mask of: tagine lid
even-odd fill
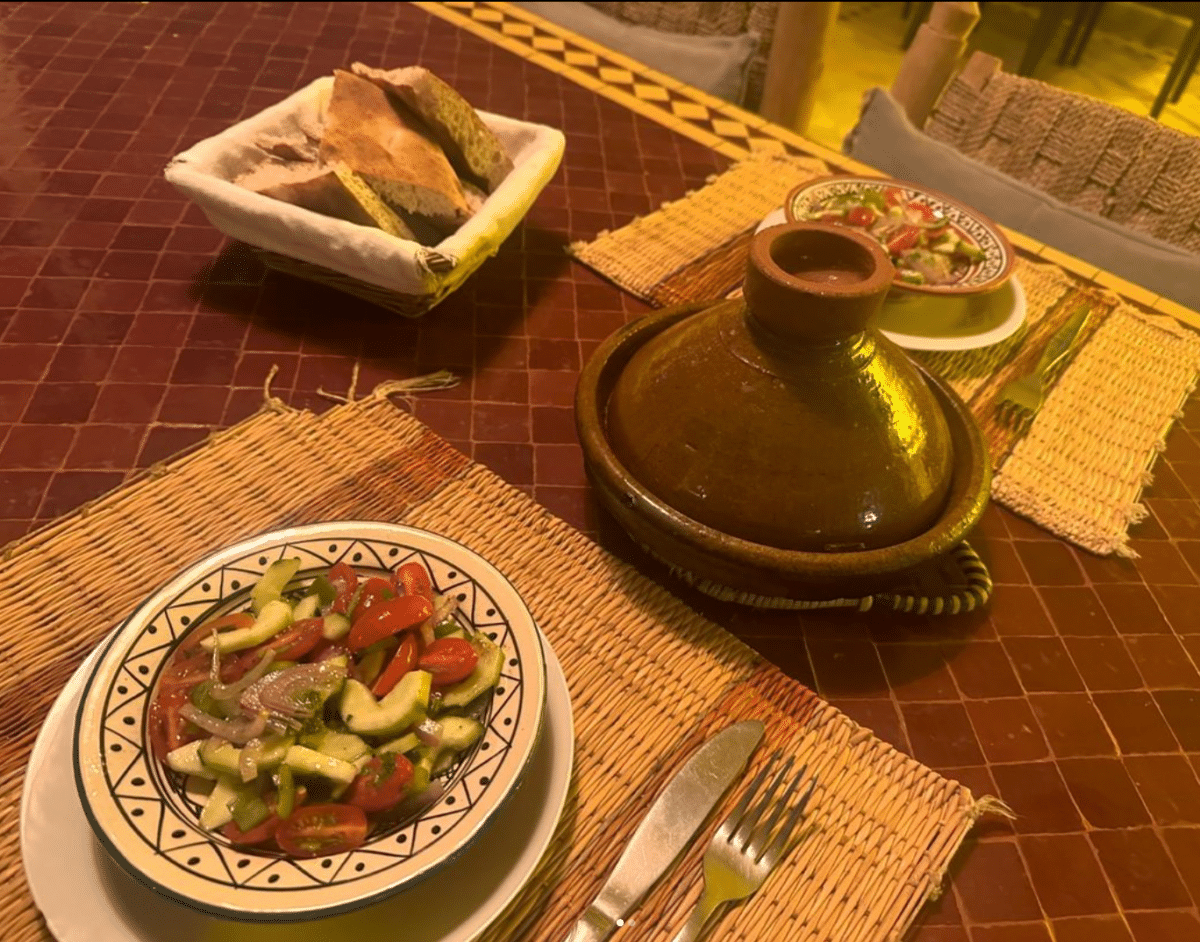
[[[613,387],[604,419],[614,455],[646,491],[700,525],[765,546],[814,552],[844,552],[893,546],[921,535],[937,523],[947,503],[955,461],[948,423],[937,398],[906,354],[870,326],[891,284],[894,269],[881,246],[865,234],[821,224],[797,223],[764,230],[752,239],[743,298],[717,303],[682,319],[652,337],[629,358]]]

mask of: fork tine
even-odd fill
[[[789,757],[779,769],[767,790],[751,809],[739,826],[730,841],[743,845],[748,843],[762,814],[770,805],[782,781],[794,763],[794,757]],[[777,751],[771,758],[768,768],[773,768],[779,760],[781,752]]]
[[[759,859],[762,850],[770,843],[771,836],[785,812],[798,784],[804,777],[807,771],[807,763],[800,768],[792,782],[778,800],[774,801],[772,810],[768,819],[755,830],[747,847],[746,853],[753,859]],[[788,770],[781,770],[780,777]]]
[[[817,779],[814,775],[807,788],[792,810],[780,831],[756,860],[765,862],[769,866],[773,866],[786,851],[791,840],[795,827],[802,817],[817,784]],[[804,770],[794,779],[788,791],[788,798],[793,793],[799,784]]]
[[[743,817],[749,804],[754,798],[758,789],[769,772],[774,761],[774,756],[770,761],[759,771],[749,785],[720,828],[718,833],[723,835],[726,840],[730,840],[735,832],[740,826]],[[778,756],[778,752],[774,755]]]

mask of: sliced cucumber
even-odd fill
[[[322,633],[324,638],[328,640],[339,640],[349,633],[351,626],[351,620],[346,615],[338,613],[331,613],[324,616]]]
[[[257,766],[260,771],[269,771],[275,769],[283,763],[290,747],[296,743],[295,737],[287,734],[264,736],[258,755]]]
[[[199,748],[199,758],[205,768],[216,775],[239,776],[240,749],[228,741],[214,737],[202,742]]]
[[[374,752],[378,755],[393,753],[405,754],[415,749],[421,744],[420,740],[415,733],[408,733],[398,738],[390,741],[378,747]]]
[[[351,763],[354,767],[357,773],[361,773],[367,764],[374,757],[369,751],[355,760]],[[335,784],[331,790],[331,797],[335,800],[339,800],[353,782],[343,784],[341,783]]]
[[[369,687],[382,673],[388,652],[385,648],[377,648],[366,651],[359,660],[357,670],[363,684]]]
[[[202,639],[201,646],[210,653],[217,645],[222,654],[251,648],[268,640],[281,632],[292,623],[292,607],[279,599],[267,602],[251,626],[218,633]]]
[[[231,806],[241,793],[240,787],[231,777],[221,776],[217,781],[200,815],[199,822],[202,827],[208,830],[217,830],[233,820]]]
[[[288,750],[284,764],[296,774],[319,776],[338,783],[349,784],[356,777],[358,769],[351,763],[325,755],[303,746],[293,746]]]
[[[443,750],[449,749],[458,752],[465,750],[475,743],[482,736],[484,728],[482,724],[476,720],[468,717],[454,716],[444,716],[440,720],[443,732],[441,746]]]
[[[359,681],[349,680],[345,683],[339,705],[339,711],[348,729],[361,735],[374,736],[393,736],[420,722],[426,714],[432,683],[432,675],[425,671],[415,670],[405,675],[382,700],[377,700],[368,688]]]
[[[301,562],[299,558],[287,558],[278,560],[270,565],[255,585],[251,592],[251,608],[256,614],[261,612],[269,602],[280,600],[284,590],[297,573]]]
[[[271,812],[263,798],[251,791],[245,790],[233,802],[230,809],[232,820],[242,832],[247,832],[261,824],[270,816]]]
[[[503,652],[501,648],[480,633],[469,640],[478,653],[478,660],[472,673],[467,678],[444,691],[442,697],[442,705],[446,708],[465,706],[498,683],[500,678],[503,665]]]
[[[314,617],[317,613],[319,605],[319,597],[315,592],[307,595],[299,602],[294,606],[292,616],[294,622],[300,621]]]
[[[301,736],[298,744],[314,750],[328,756],[352,763],[364,755],[369,755],[371,751],[367,743],[357,735],[325,729],[326,730]]]
[[[309,589],[318,596],[320,607],[330,606],[336,599],[337,595],[337,591],[325,574],[319,574],[314,578],[310,584]]]
[[[217,778],[217,774],[204,765],[200,757],[201,741],[194,741],[169,752],[166,757],[166,761],[169,767],[177,772],[202,778],[213,780]]]

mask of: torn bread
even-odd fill
[[[338,165],[333,168],[337,178],[358,203],[371,217],[377,226],[384,231],[401,238],[427,245],[437,244],[441,236],[415,217],[404,218],[379,197],[369,185],[357,174],[344,165]]]
[[[362,177],[384,200],[398,210],[426,218],[440,228],[451,232],[472,215],[453,168],[425,125],[415,115],[396,108],[382,89],[361,77],[337,69],[320,150],[322,159],[330,165],[343,165]]]
[[[267,196],[328,216],[368,226],[375,226],[376,222],[346,189],[329,166],[316,162],[267,160],[233,181],[238,185]]]
[[[351,71],[398,98],[424,120],[454,167],[463,178],[475,183],[489,193],[494,191],[513,168],[514,164],[497,137],[480,118],[475,110],[456,90],[423,67],[415,66],[385,71],[354,63]]]
[[[362,179],[346,168],[305,161],[282,163],[271,161],[262,164],[236,180],[237,184],[259,193],[330,217],[381,230],[399,238],[431,244],[429,231],[420,234],[380,199]]]

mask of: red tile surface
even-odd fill
[[[379,382],[454,367],[464,378],[459,388],[413,396],[405,403],[429,426],[620,555],[660,577],[601,512],[583,474],[571,412],[578,368],[597,343],[646,307],[565,256],[566,244],[618,226],[698,186],[728,159],[410,4],[324,4],[7,4],[0,4],[0,36],[7,84],[0,152],[0,543],[19,537],[257,409],[267,373],[278,365],[271,392],[295,406],[327,408],[319,389],[345,395],[357,364],[360,394]],[[1096,558],[994,506],[973,538],[991,562],[998,587],[988,613],[914,627],[873,612],[862,618],[746,613],[679,592],[885,740],[982,793],[995,793],[1012,805],[1017,820],[985,819],[956,862],[942,902],[928,908],[911,938],[927,942],[1200,942],[1200,551],[1200,400],[1193,396],[1158,465],[1148,520],[1136,528],[1137,559]],[[478,107],[561,127],[568,138],[564,166],[502,249],[436,311],[411,322],[344,295],[265,270],[160,178],[170,156],[357,57],[389,66],[421,61],[462,88]],[[58,51],[88,36],[78,55]]]

